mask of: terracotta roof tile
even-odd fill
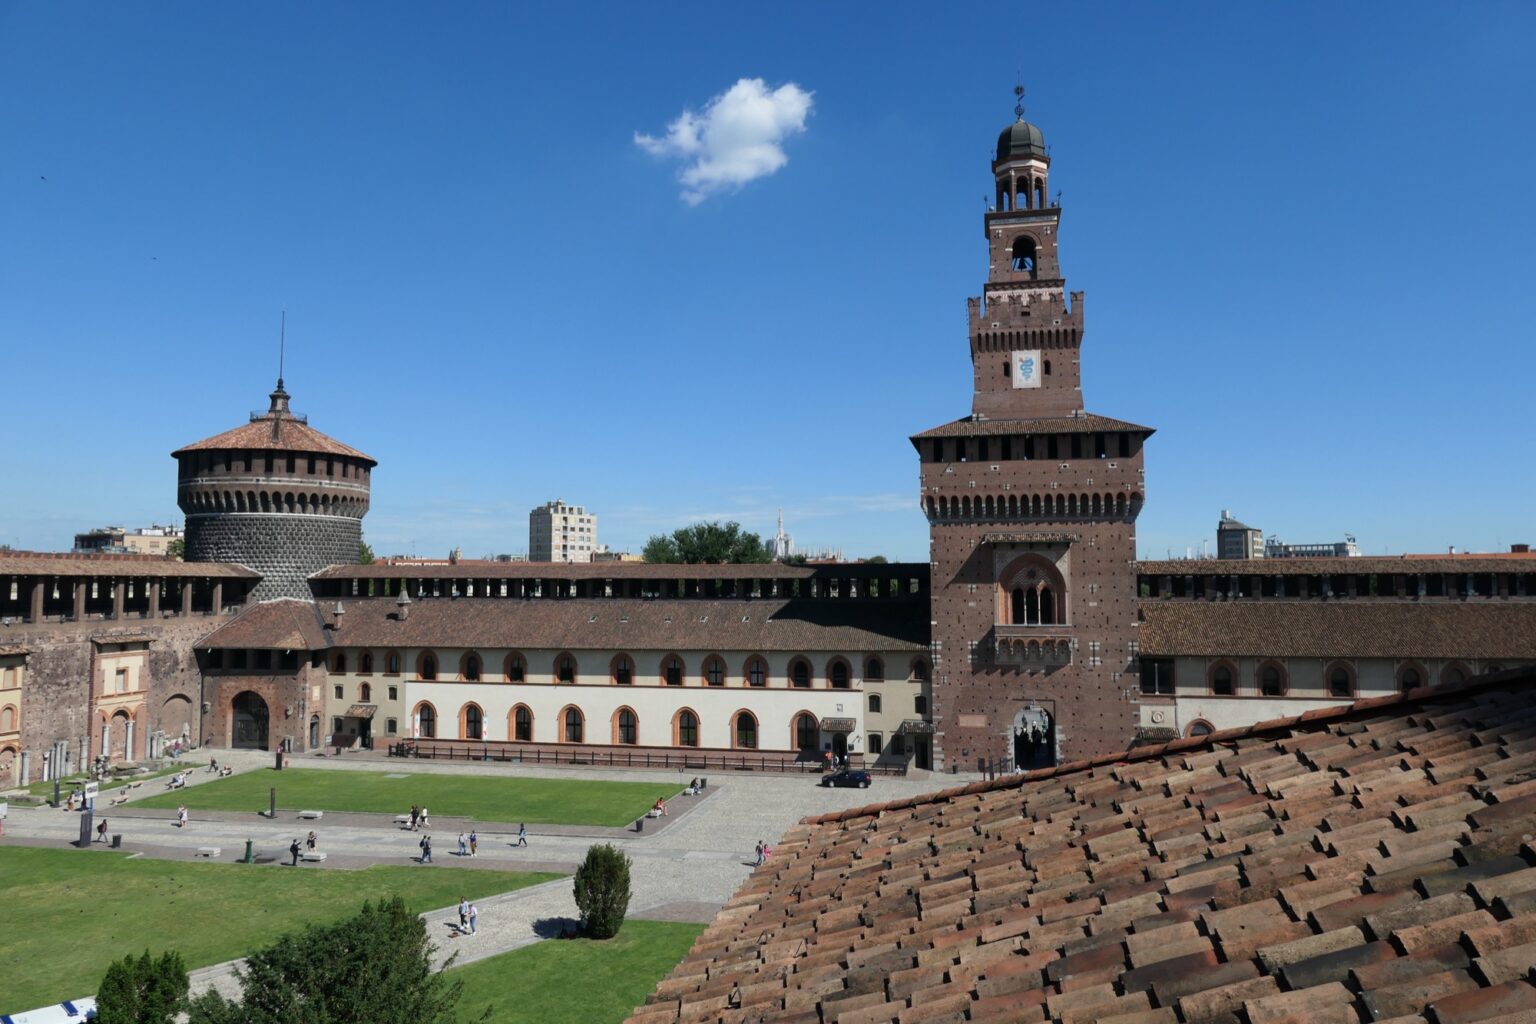
[[[1536,672],[1352,707],[1345,714],[1277,721],[1228,744],[1129,752],[809,820],[781,844],[773,866],[756,872],[659,991],[676,1014],[661,1019],[765,1020],[777,1012],[819,1013],[821,1020],[1026,1020],[1273,1024],[1418,1015],[1459,1020],[1523,1012],[1536,932],[1536,862],[1525,790],[1499,803],[1486,780],[1525,736],[1503,716],[1527,710],[1536,691]]]
[[[1150,435],[1155,431],[1151,428],[1093,414],[1086,414],[1078,416],[1025,419],[974,419],[969,417],[948,423],[913,435],[912,440],[935,437],[1083,433],[1129,431]]]
[[[65,553],[59,554],[13,552],[0,554],[0,576],[94,577],[133,578],[147,577],[160,578],[260,579],[260,574],[243,566],[230,563],[190,562],[154,556],[132,555],[97,555]]]
[[[304,420],[288,415],[269,413],[230,430],[179,448],[171,455],[178,456],[187,452],[206,450],[244,450],[297,452],[346,456],[367,462],[370,466],[377,465],[377,460],[311,427]]]

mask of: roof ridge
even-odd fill
[[[802,818],[800,825],[817,825],[840,822],[986,792],[1022,787],[1027,782],[1049,779],[1107,765],[1129,764],[1153,760],[1171,753],[1183,753],[1212,748],[1219,743],[1282,732],[1304,724],[1352,718],[1396,705],[1436,703],[1448,698],[1492,688],[1523,679],[1536,680],[1536,666],[1525,666],[1476,677],[1456,684],[1416,688],[1409,691],[1356,700],[1350,704],[1315,709],[1296,715],[1273,719],[1238,728],[1216,731],[1201,737],[1184,738],[1157,745],[1137,747],[1000,778],[979,781],[913,797]]]

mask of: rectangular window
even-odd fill
[[[1141,692],[1146,695],[1172,695],[1174,691],[1174,678],[1173,663],[1172,659],[1142,658],[1139,662],[1140,670]]]
[[[126,668],[119,668],[115,670],[114,693],[123,693],[127,692],[128,673]]]
[[[388,686],[388,699],[393,701],[398,699],[398,690],[396,686]]]
[[[334,695],[335,699],[339,700],[343,699],[343,685],[334,685]]]
[[[398,733],[397,720],[394,718],[388,718],[386,721],[386,732],[390,735],[394,735]]]
[[[871,756],[879,757],[882,752],[882,747],[883,739],[881,734],[877,733],[868,733],[867,743],[868,751]]]

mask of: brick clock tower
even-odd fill
[[[1083,292],[1065,292],[1058,247],[1061,208],[1049,195],[1050,157],[1039,128],[1025,121],[1020,104],[1017,121],[1000,134],[994,164],[996,206],[984,216],[990,268],[982,297],[968,300],[974,387],[971,416],[912,437],[920,458],[922,505],[931,528],[934,756],[945,767],[973,770],[982,759],[1030,768],[1127,748],[1133,739],[1137,619],[1134,524],[1144,499],[1143,443],[1153,430],[1084,411],[1079,355],[1083,332]]]

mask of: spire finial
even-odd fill
[[[1016,84],[1013,90],[1016,100],[1014,111],[1018,120],[1021,121],[1024,119],[1024,110],[1025,110],[1023,98],[1025,94],[1025,90],[1021,82]]]
[[[284,387],[285,340],[286,318],[286,311],[284,308],[281,313],[280,328],[280,349],[279,372],[277,380],[277,390],[281,391]]]

